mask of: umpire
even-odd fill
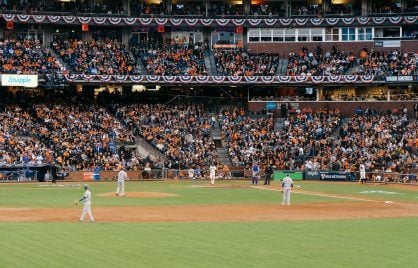
[[[273,169],[271,165],[269,164],[267,164],[264,170],[264,172],[265,180],[264,185],[270,185],[271,178],[273,174]]]

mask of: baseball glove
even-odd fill
[[[74,205],[78,205],[79,201],[78,200],[74,200]]]

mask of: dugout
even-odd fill
[[[49,171],[52,176],[57,179],[58,174],[57,173],[57,167],[53,165],[34,165],[12,164],[6,165],[0,165],[0,175],[1,181],[30,181],[37,180],[41,182],[44,181],[45,174]]]

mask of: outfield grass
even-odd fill
[[[416,244],[418,239],[418,218],[394,219],[313,221],[258,222],[176,223],[51,223],[0,223],[0,267],[183,267],[369,267],[418,267],[418,257]],[[203,188],[191,186],[205,186],[208,182],[128,182],[127,191],[162,192],[178,194],[174,197],[156,198],[118,198],[98,197],[99,193],[114,192],[117,183],[90,183],[93,194],[93,214],[95,206],[125,206],[217,204],[280,204],[282,195],[278,192],[247,188]],[[0,184],[0,207],[73,207],[72,201],[83,195],[82,185],[72,183],[65,186],[39,186],[49,184]],[[308,182],[295,182],[298,190],[317,191],[334,195],[341,194],[366,198],[389,198],[394,201],[418,202],[418,191],[404,190],[389,186]],[[294,203],[346,201],[337,198],[304,195],[295,193],[291,196]],[[228,182],[218,182],[218,184],[248,184],[248,182]],[[396,193],[388,195],[383,191]]]
[[[180,267],[346,267],[418,267],[418,257],[416,250],[416,239],[418,231],[418,218],[413,218],[401,219],[353,220],[345,221],[259,222],[225,223],[97,223],[93,224],[65,223],[0,223],[1,267]]]
[[[104,193],[114,192],[116,188],[116,183],[90,183],[90,187],[93,197],[92,201],[94,206],[138,206],[161,205],[193,205],[216,204],[277,204],[281,202],[281,194],[273,191],[265,191],[252,188],[210,188],[192,187],[195,186],[208,186],[207,181],[197,181],[189,182],[130,182],[125,185],[129,196],[129,191],[154,192],[163,192],[178,195],[172,197],[150,198],[118,198],[100,197],[99,194]],[[33,184],[10,185],[4,184],[0,185],[0,202],[1,206],[14,207],[31,207],[35,208],[54,207],[73,207],[73,201],[83,195],[82,184],[67,184],[64,186],[55,186],[48,184],[37,183]],[[295,203],[341,201],[340,199],[306,195],[294,195],[292,202]],[[218,185],[248,185],[248,182],[238,181],[218,182]]]

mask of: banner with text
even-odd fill
[[[2,74],[1,77],[1,84],[2,86],[6,86],[23,87],[34,88],[38,86],[38,75],[27,75],[7,74]]]
[[[327,181],[347,181],[347,173],[342,171],[343,172],[334,171],[330,172],[326,171],[321,171],[319,172],[320,176],[320,180]]]

